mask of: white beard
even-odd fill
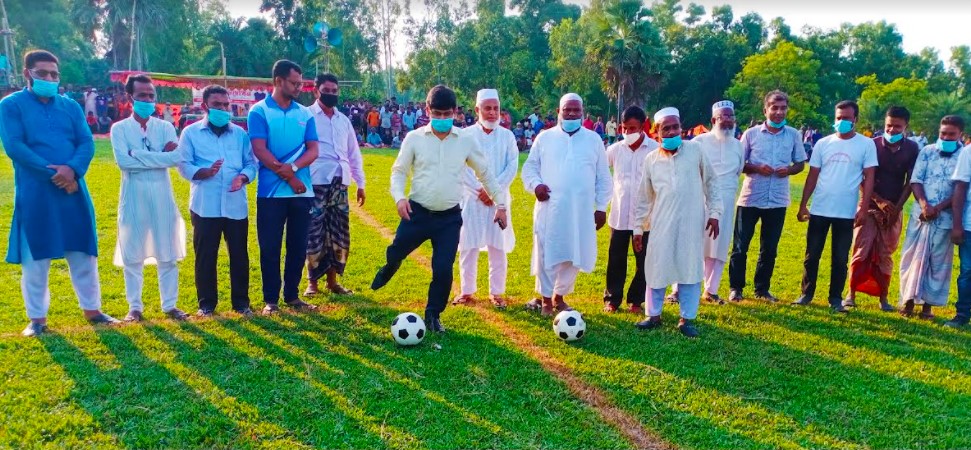
[[[725,140],[735,135],[736,128],[734,127],[730,129],[724,129],[720,127],[716,126],[713,130],[715,135],[718,140]]]

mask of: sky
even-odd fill
[[[843,22],[858,23],[885,20],[896,25],[903,38],[903,49],[909,53],[917,53],[925,47],[935,48],[942,59],[947,63],[951,47],[959,45],[971,45],[971,0],[832,0],[799,1],[785,0],[693,0],[710,11],[713,6],[731,4],[736,19],[749,12],[757,12],[767,22],[776,17],[783,17],[794,33],[799,34],[804,25],[808,25],[824,29],[838,28]],[[226,0],[230,11],[235,16],[258,16],[260,0]],[[402,37],[396,45],[395,62],[403,61],[405,44]],[[421,0],[412,0],[415,15],[421,14],[423,7]],[[568,3],[587,5],[589,1],[567,0]],[[687,5],[690,0],[682,0],[682,5]]]

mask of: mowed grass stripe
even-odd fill
[[[667,449],[675,447],[660,439],[657,435],[643,427],[639,421],[629,414],[613,405],[603,393],[574,375],[568,367],[555,360],[546,350],[534,344],[528,336],[512,327],[494,312],[475,307],[474,311],[497,327],[506,337],[518,345],[521,350],[542,365],[544,369],[561,381],[572,393],[597,412],[600,417],[623,433],[634,447],[642,449]],[[357,208],[353,211],[361,221],[375,228],[389,244],[395,235],[364,210]],[[412,258],[419,262],[427,271],[431,271],[430,259],[419,250],[413,252]]]

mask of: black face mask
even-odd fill
[[[329,108],[333,108],[338,102],[338,95],[334,94],[329,94],[322,93],[320,96],[320,102]]]

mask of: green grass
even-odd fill
[[[227,447],[598,448],[631,447],[620,431],[600,422],[598,414],[474,309],[449,307],[443,318],[450,331],[415,348],[396,348],[387,331],[392,317],[405,310],[420,311],[431,274],[409,259],[391,284],[378,293],[366,289],[388,243],[352,214],[352,252],[344,284],[360,293],[345,300],[321,298],[322,313],[241,320],[227,313],[229,289],[225,250],[220,258],[220,319],[175,324],[160,314],[154,269],[148,268],[145,293],[147,324],[106,329],[90,327],[81,318],[63,261],[53,263],[51,335],[36,340],[18,337],[26,321],[19,289],[20,267],[5,264],[0,271],[0,288],[5,308],[0,309],[0,447]],[[593,274],[581,275],[571,304],[586,314],[589,336],[571,346],[558,341],[546,320],[520,310],[517,305],[531,297],[534,281],[529,275],[532,201],[518,182],[513,185],[513,222],[519,243],[510,258],[509,292],[517,306],[500,314],[506,324],[523,333],[652,432],[676,446],[690,448],[948,448],[971,447],[971,340],[968,334],[878,311],[875,299],[860,297],[861,308],[847,316],[832,315],[822,306],[799,308],[748,301],[739,305],[703,306],[700,315],[701,340],[684,340],[674,328],[677,307],[665,308],[666,328],[652,333],[635,332],[633,315],[600,313],[607,232],[599,232],[601,260]],[[115,237],[119,174],[105,141],[101,141],[87,179],[98,215],[104,309],[120,317],[127,311],[121,269],[111,265]],[[797,297],[807,225],[796,222],[790,210],[772,290],[786,301]],[[369,200],[364,210],[392,231],[398,222],[387,187],[393,152],[366,152]],[[7,236],[12,210],[12,170],[6,158],[0,166],[0,235]],[[194,311],[192,251],[181,267],[181,307]],[[251,220],[251,298],[260,307],[258,249]],[[188,184],[173,174],[177,201],[186,215]],[[828,255],[821,265],[820,292],[825,292],[829,272]],[[485,287],[485,257],[480,264],[480,288]],[[946,308],[936,312],[943,318],[954,310]],[[757,252],[751,251],[750,276]]]

